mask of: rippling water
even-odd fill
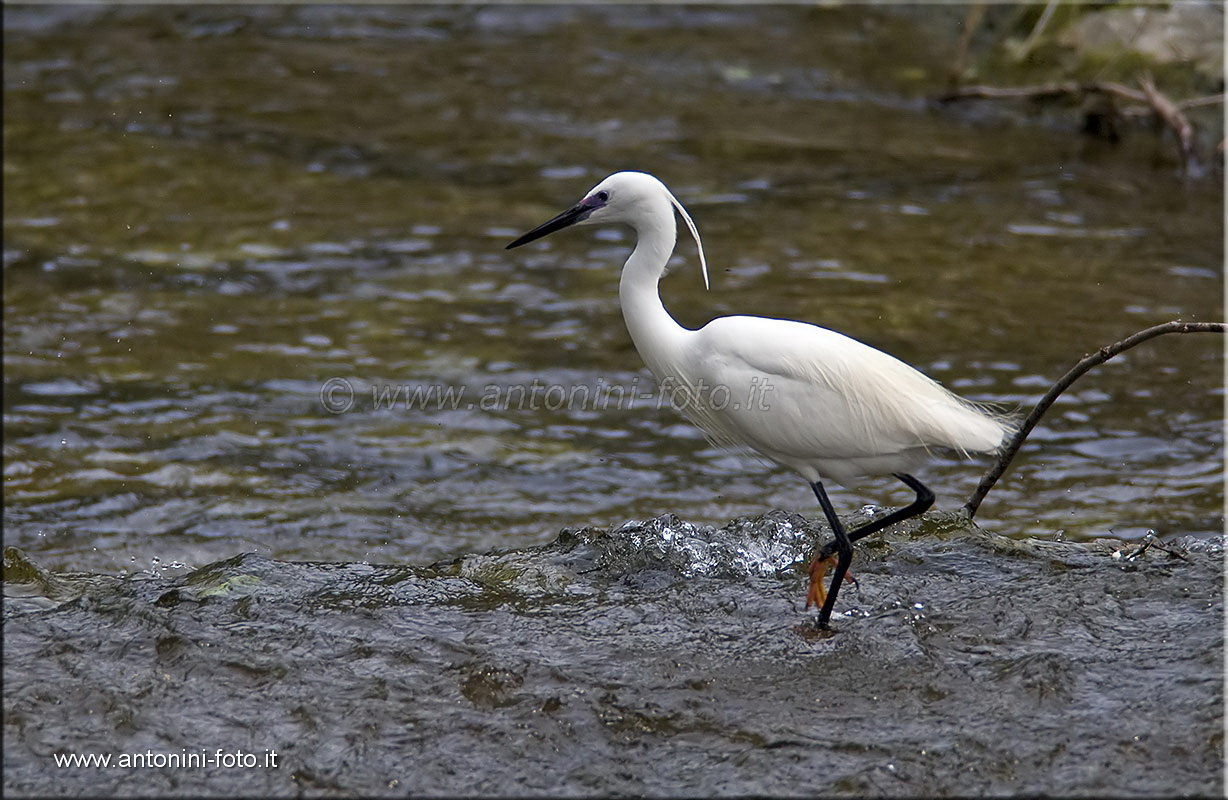
[[[1221,691],[1203,679],[1218,668],[1218,562],[1223,523],[1223,358],[1219,336],[1164,337],[1121,356],[1077,383],[1039,427],[964,536],[1075,548],[1090,560],[1065,567],[1001,544],[946,556],[941,513],[922,528],[915,560],[904,543],[861,554],[860,624],[897,626],[815,643],[797,635],[801,519],[729,540],[727,522],[781,508],[819,516],[800,478],[747,456],[714,448],[659,399],[622,325],[615,285],[631,239],[619,230],[574,233],[507,254],[506,241],[564,208],[611,170],[644,169],[663,178],[697,219],[714,276],[707,294],[685,240],[662,290],[667,307],[690,327],[730,312],[813,320],[897,354],[970,398],[1026,409],[1083,354],[1160,321],[1222,317],[1223,200],[1217,181],[1183,182],[1162,143],[1138,133],[1116,149],[1087,143],[1061,111],[1019,119],[1013,110],[929,105],[950,63],[945,17],[860,8],[422,7],[5,8],[4,393],[5,538],[44,570],[128,577],[44,612],[6,605],[6,638],[20,635],[21,674],[105,648],[117,675],[162,656],[188,675],[209,625],[227,630],[199,672],[294,698],[276,741],[311,728],[319,738],[290,769],[298,786],[361,792],[331,732],[373,720],[380,765],[419,751],[423,772],[394,779],[414,791],[549,790],[525,775],[570,737],[615,760],[650,761],[658,745],[692,753],[654,776],[574,761],[568,790],[756,792],[1127,791],[1126,777],[1175,792],[1155,774],[1087,764],[1139,758],[1162,745],[1051,740],[1074,717],[1088,738],[1129,709],[1157,730],[1140,685],[1117,701],[1112,675],[1184,669],[1154,647],[1163,635],[1201,655],[1163,688],[1182,709]],[[481,570],[575,551],[560,529],[616,530],[621,572],[580,579],[541,566],[533,579],[562,593],[491,589]],[[5,701],[25,789],[49,792],[32,753],[106,738],[72,714],[56,717],[33,685]],[[208,712],[174,691],[159,697],[167,728],[114,685],[96,710],[131,744],[170,747]],[[447,778],[472,740],[428,735],[454,723],[492,729],[478,753],[511,764],[497,732],[519,731],[546,749],[488,780]],[[986,466],[942,457],[923,474],[944,510],[958,508]],[[709,570],[633,532],[667,513],[700,531],[688,546],[716,555]],[[1140,546],[1149,531],[1205,554],[1126,574],[1109,554]],[[193,571],[256,577],[281,589],[212,603],[191,593]],[[929,643],[908,607],[948,579],[950,606]],[[1204,762],[1223,742],[1203,724],[1181,750],[1196,764],[1188,791],[1211,791]],[[833,495],[843,511],[901,501],[889,480]],[[315,708],[338,664],[358,710]],[[733,777],[698,755],[710,737],[728,764],[748,766],[763,782]],[[921,747],[931,729],[944,762],[901,760],[900,740]],[[893,734],[874,730],[897,705],[925,712]],[[1003,697],[976,728],[985,697],[954,688],[982,683]],[[823,695],[824,716],[778,726],[773,715],[806,711]],[[608,404],[556,401],[579,391],[635,398]],[[1017,704],[1046,710],[1036,727],[1009,718]],[[980,782],[959,784],[957,762],[986,770]],[[813,784],[821,763],[840,764],[830,787]],[[239,699],[222,690],[199,701],[220,708]],[[1012,755],[990,753],[1003,734],[1018,744]],[[322,665],[289,667],[276,648]],[[468,701],[462,722],[442,711]],[[1028,563],[1049,575],[1029,584]]]
[[[280,769],[216,770],[201,777],[167,769],[141,771],[142,791],[232,793],[673,794],[872,795],[1067,794],[1128,795],[1211,794],[1222,784],[1222,544],[1186,537],[1172,553],[1105,539],[1081,544],[999,537],[938,513],[863,550],[830,639],[796,625],[805,578],[795,566],[821,538],[801,516],[776,512],[711,530],[667,516],[610,530],[570,529],[544,547],[460,557],[428,567],[276,562],[248,553],[175,577],[144,575],[123,579],[47,574],[14,552],[6,553],[6,582],[28,594],[6,601],[6,655],[39,668],[7,671],[6,786],[24,793],[68,785],[106,794],[131,792],[131,772],[75,768],[48,775],[47,752],[215,749],[279,754]]]

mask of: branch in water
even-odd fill
[[[1004,473],[1025,439],[1056,399],[1080,377],[1094,367],[1135,346],[1152,338],[1169,333],[1225,332],[1227,326],[1221,322],[1188,322],[1174,321],[1143,330],[1083,358],[1046,393],[1024,420],[1011,440],[1000,451],[994,464],[982,479],[964,506],[970,517],[974,516],[984,498]]]
[[[1194,132],[1191,124],[1179,106],[1158,91],[1150,75],[1145,73],[1140,79],[1140,85],[1154,113],[1173,131],[1177,138],[1184,168],[1188,174],[1197,170],[1197,165],[1194,147]]]
[[[1143,73],[1138,79],[1139,89],[1109,81],[1064,81],[1025,87],[999,87],[979,85],[954,89],[936,97],[938,101],[944,103],[968,99],[1036,99],[1065,96],[1079,97],[1090,94],[1098,94],[1128,102],[1145,105],[1151,113],[1171,130],[1177,138],[1183,171],[1190,177],[1200,174],[1194,143],[1194,130],[1183,110],[1225,102],[1223,93],[1174,102],[1159,91],[1148,73]]]
[[[1126,100],[1139,103],[1149,103],[1145,93],[1115,82],[1102,81],[1092,82],[1063,81],[1046,84],[1022,87],[1001,87],[978,85],[964,87],[952,90],[940,95],[936,99],[943,103],[966,99],[1038,99],[1048,97],[1066,96],[1099,93],[1119,97]]]

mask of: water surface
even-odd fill
[[[649,170],[667,182],[699,223],[714,279],[705,293],[689,241],[661,289],[668,308],[689,327],[732,312],[812,320],[891,352],[973,399],[1026,409],[1083,354],[1160,321],[1222,317],[1223,206],[1219,180],[1183,181],[1164,141],[1138,133],[1116,149],[1079,138],[1072,116],[930,104],[951,62],[947,19],[895,9],[561,7],[5,8],[4,388],[5,544],[21,547],[40,569],[130,577],[55,610],[8,607],[9,673],[71,672],[84,654],[105,651],[103,728],[51,708],[32,682],[5,701],[22,788],[55,791],[37,753],[107,741],[169,749],[214,709],[213,738],[249,717],[251,692],[290,698],[250,736],[262,748],[319,730],[289,770],[229,790],[288,791],[284,778],[324,791],[369,791],[415,756],[393,791],[539,791],[550,748],[578,738],[566,791],[856,793],[1213,791],[1219,709],[1218,549],[1223,526],[1222,343],[1217,336],[1164,337],[1117,358],[1077,384],[1052,410],[962,537],[1086,546],[1089,566],[1061,567],[962,544],[948,566],[939,521],[915,530],[921,555],[871,562],[845,624],[885,626],[815,642],[796,635],[806,546],[784,550],[767,574],[668,572],[641,564],[580,581],[579,598],[521,601],[456,568],[495,548],[514,555],[569,551],[558,531],[673,515],[704,532],[778,508],[819,516],[805,483],[780,468],[711,446],[665,403],[547,405],[545,387],[653,389],[622,325],[615,287],[631,239],[624,230],[572,231],[509,254],[502,247],[617,169]],[[270,591],[213,605],[157,606],[194,569],[257,576]],[[135,670],[158,682],[157,652],[177,665],[168,675],[237,676],[189,699],[175,689],[148,707],[114,682]],[[941,456],[920,477],[936,489],[939,510],[958,508],[987,465]],[[1206,554],[1127,575],[1111,554],[1139,547],[1148,533]],[[1153,668],[1170,708],[1202,708],[1180,753],[1139,682]],[[904,501],[890,478],[832,494],[842,511]],[[338,742],[369,720],[366,743],[382,766],[359,779]],[[944,617],[921,626],[907,609],[946,580]],[[1139,713],[1141,744],[1095,738],[1128,712]],[[1144,765],[1114,772],[1103,765],[1185,758],[1181,786]],[[513,729],[543,748],[522,765],[495,734]],[[885,735],[883,718],[896,706],[922,711]],[[355,394],[344,414],[324,407],[347,384]],[[986,680],[996,706],[956,688]],[[1040,706],[1049,715],[1033,726],[1010,709]],[[648,774],[663,741],[680,756]],[[318,697],[340,685],[337,709],[320,709]],[[198,659],[207,640],[236,656]],[[278,649],[322,666],[290,668]],[[510,765],[482,781],[476,762]],[[536,409],[522,399],[533,384],[544,388]],[[743,546],[785,534],[771,525]],[[404,602],[405,581],[429,600]],[[815,786],[822,762],[836,783]]]

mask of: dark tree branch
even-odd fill
[[[1184,174],[1191,176],[1199,172],[1192,124],[1183,112],[1188,109],[1225,102],[1223,94],[1205,96],[1174,102],[1158,90],[1149,74],[1145,73],[1138,78],[1139,90],[1120,83],[1108,81],[1094,81],[1088,82],[1066,81],[1022,87],[998,87],[978,85],[954,89],[938,96],[937,101],[945,103],[967,99],[1036,99],[1067,96],[1079,97],[1090,94],[1100,94],[1114,99],[1145,106],[1146,110],[1129,108],[1117,113],[1151,113],[1172,131],[1177,138]]]
[[[1149,74],[1144,74],[1139,82],[1149,104],[1155,113],[1174,133],[1177,137],[1185,172],[1189,174],[1197,169],[1196,155],[1194,149],[1194,132],[1191,124],[1178,105],[1159,92]]]
[[[1221,322],[1189,322],[1173,321],[1140,331],[1128,337],[1083,358],[1047,392],[1023,421],[1013,437],[999,452],[996,460],[963,507],[970,517],[974,516],[985,496],[1005,472],[1025,439],[1056,399],[1080,377],[1096,366],[1133,347],[1157,336],[1173,333],[1215,332],[1224,333],[1227,326]]]
[[[1032,99],[1097,93],[1110,95],[1138,103],[1148,103],[1148,98],[1143,92],[1115,82],[1100,81],[1091,82],[1063,81],[1026,87],[999,87],[980,85],[974,85],[952,90],[938,96],[937,100],[943,103],[966,99]]]
[[[968,99],[1037,99],[1098,93],[1112,96],[1126,101],[1147,105],[1149,110],[1153,111],[1152,102],[1144,91],[1133,89],[1121,83],[1105,81],[1086,82],[1065,81],[1022,87],[999,87],[983,85],[974,85],[953,89],[936,97],[937,101],[945,103]],[[1180,100],[1173,103],[1178,109],[1183,110],[1225,103],[1225,95],[1221,93]]]
[[[1177,107],[1183,110],[1211,105],[1222,104],[1225,102],[1225,94],[1221,93],[1220,94],[1210,95],[1183,100],[1176,103]]]
[[[986,2],[975,2],[970,5],[966,14],[960,39],[957,46],[956,57],[950,72],[951,83],[957,83],[962,76],[973,36],[981,24],[986,8]]]

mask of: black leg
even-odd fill
[[[852,559],[852,545],[821,483],[816,481],[811,486],[835,536],[834,551],[839,553],[837,565],[818,618],[818,626],[824,629],[828,628],[828,622],[843,578],[847,571]]]
[[[847,534],[849,542],[855,542],[871,534],[928,510],[933,504],[935,497],[932,491],[913,476],[896,472],[894,476],[916,491],[916,499],[908,506],[898,509],[859,528]],[[819,552],[818,560],[826,559],[840,551],[839,537],[828,544]]]

